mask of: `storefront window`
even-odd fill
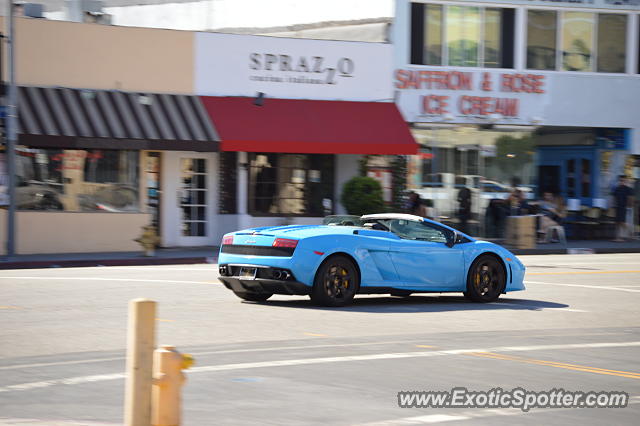
[[[147,212],[152,214],[152,219],[151,223],[159,230],[160,210],[160,204],[161,160],[161,152],[148,152],[144,163],[145,181],[147,196]]]
[[[206,158],[181,158],[181,180],[182,184],[180,200],[180,207],[182,211],[182,236],[192,236],[203,237],[207,235],[206,225],[207,225],[206,213],[207,209],[207,199],[208,189],[207,180],[208,174]]]
[[[531,69],[546,70],[554,70],[556,67],[556,46],[557,16],[556,12],[552,11],[534,10],[527,11],[527,68]]]
[[[599,14],[598,16],[597,71],[602,72],[621,73],[625,72],[626,46],[627,15],[615,14]]]
[[[237,211],[237,152],[219,152],[220,159],[219,166],[219,214],[235,214]]]
[[[250,154],[249,175],[249,212],[253,215],[297,216],[323,216],[329,213],[333,202],[334,156],[328,155],[280,154],[257,153]]]
[[[480,36],[480,10],[478,7],[456,6],[450,6],[447,10],[446,27],[447,41],[448,45],[449,65],[456,66],[478,66],[478,51]]]
[[[497,200],[491,206],[501,205],[515,187],[521,190],[527,199],[535,198],[537,181],[534,157],[536,148],[530,131],[500,131],[461,125],[451,129],[414,129],[413,133],[416,140],[426,141],[421,148],[421,160],[414,169],[414,173],[418,173],[423,182],[409,189],[417,192],[435,208],[439,217],[446,222],[452,220],[454,226],[458,207],[457,196],[460,189],[464,186],[472,190],[472,210],[474,219],[479,224],[492,211],[489,207],[491,200]],[[409,182],[419,182],[419,180],[409,175]]]
[[[593,34],[595,23],[595,15],[592,13],[578,12],[564,12],[562,15],[562,69],[566,71],[593,71]]]
[[[55,149],[35,149],[20,147],[17,151],[17,164],[16,168],[17,180],[16,196],[18,209],[29,210],[41,210],[119,212],[136,212],[140,210],[138,193],[139,155],[138,151],[112,150],[77,150]]]

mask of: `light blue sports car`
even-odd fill
[[[326,306],[343,306],[351,302],[357,293],[376,293],[402,296],[424,292],[463,292],[466,297],[477,302],[491,302],[497,300],[500,294],[524,289],[525,266],[505,248],[489,242],[476,240],[440,223],[407,214],[373,214],[363,216],[353,226],[329,225],[298,225],[254,228],[227,234],[223,238],[219,256],[220,281],[242,299],[253,301],[264,301],[274,294],[309,295],[314,303]]]

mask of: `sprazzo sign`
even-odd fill
[[[391,44],[350,42],[211,33],[196,33],[195,89],[197,95],[222,96],[253,96],[262,91],[267,98],[315,99],[323,100],[380,101],[393,99],[393,89],[390,83],[392,72],[392,48]]]
[[[258,71],[265,71],[266,73],[252,75],[248,78],[255,81],[284,82],[310,84],[337,84],[337,78],[342,77],[353,77],[355,69],[355,64],[352,59],[344,57],[331,64],[323,56],[294,56],[286,54],[263,53],[254,53],[249,54],[249,66],[251,70]],[[274,72],[287,73],[275,75],[270,73]]]

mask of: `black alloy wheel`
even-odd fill
[[[500,261],[493,256],[489,255],[482,255],[476,259],[469,270],[467,281],[467,288],[463,295],[474,302],[486,303],[496,301],[504,291],[506,284],[506,277],[504,268]]]
[[[359,283],[359,279],[357,269],[351,260],[343,256],[334,256],[325,261],[318,270],[314,281],[314,285],[310,296],[312,301],[317,304],[325,306],[338,307],[347,305],[352,301],[356,293]]]

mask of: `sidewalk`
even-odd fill
[[[610,253],[640,253],[640,240],[635,240],[627,242],[615,242],[607,240],[569,240],[566,244],[560,243],[555,243],[537,244],[536,249],[518,249],[506,247],[516,255],[533,255],[556,254],[572,254],[595,253],[601,254]],[[502,241],[493,241],[500,245]]]
[[[73,253],[57,254],[17,255],[9,259],[0,256],[0,269],[23,269],[57,267],[120,266],[147,265],[193,264],[202,263],[216,263],[219,248],[212,246],[203,247],[187,247],[158,249],[154,257],[145,257],[142,251],[130,252]]]
[[[10,259],[0,258],[0,269],[22,269],[60,267],[120,266],[147,265],[194,264],[203,263],[217,263],[218,247],[208,246],[206,247],[187,247],[158,249],[154,257],[146,257],[140,252],[69,253],[63,254],[18,255]],[[565,244],[560,243],[540,244],[534,249],[509,249],[516,255],[574,254],[589,253],[640,253],[640,240],[618,243],[605,240],[591,240],[587,241],[569,241]],[[495,243],[500,244],[501,240],[494,240]]]

